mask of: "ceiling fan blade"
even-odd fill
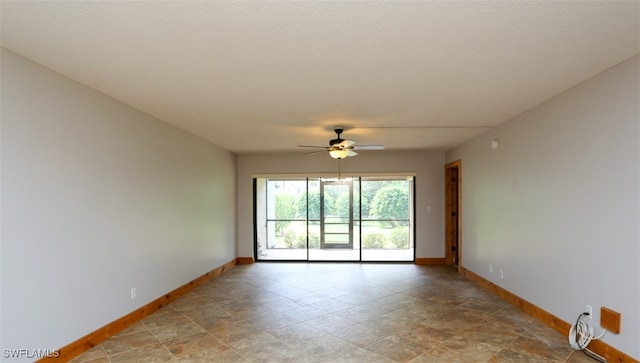
[[[311,153],[306,153],[306,155],[313,155],[322,153],[326,153],[328,151],[324,150],[318,150],[320,151],[309,152]]]
[[[343,139],[339,144],[340,146],[345,147],[350,147],[356,144],[356,142],[355,140]]]
[[[470,129],[477,128],[493,128],[497,126],[485,125],[449,125],[429,126],[425,125],[419,126],[408,126],[374,126],[360,127],[367,129],[461,129],[472,128]]]
[[[384,150],[384,146],[382,145],[357,145],[353,147],[353,149],[358,150]]]
[[[298,145],[298,147],[315,148],[328,149],[328,147],[324,146],[318,146],[302,145]]]
[[[349,152],[347,156],[350,157],[358,155],[358,153],[352,150],[349,150]]]

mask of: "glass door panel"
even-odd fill
[[[361,234],[362,252],[361,261],[414,261],[413,230],[413,178],[384,177],[366,178],[362,177],[361,181],[362,195],[361,199],[362,205]]]
[[[353,205],[353,190],[351,180],[322,180],[321,185],[321,248],[342,248],[353,249],[353,221],[352,217]]]
[[[256,230],[256,255],[258,260],[307,260],[308,231],[307,224],[307,179],[257,179],[255,184],[256,202],[256,207],[259,212],[256,215],[256,226],[265,226]]]

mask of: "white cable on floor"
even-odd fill
[[[588,322],[582,321],[582,317],[589,315],[585,313],[581,313],[576,322],[570,329],[568,338],[570,346],[574,349],[583,351],[593,358],[605,363],[607,360],[586,348],[592,340],[600,339],[606,332],[606,328],[596,338],[593,325]]]

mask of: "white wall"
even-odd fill
[[[49,349],[59,348],[124,315],[235,257],[235,195],[236,155],[231,153],[3,49],[2,54],[2,133],[2,248],[1,264],[2,308],[2,348]],[[137,299],[130,300],[131,287],[137,287]]]
[[[588,303],[594,307],[594,321],[599,322],[601,305],[622,313],[622,331],[621,335],[607,334],[604,341],[640,360],[640,241],[638,224],[640,219],[639,86],[639,64],[637,56],[565,92],[498,127],[448,152],[447,161],[462,159],[463,207],[463,266],[546,310],[568,322],[573,322]],[[499,137],[500,145],[497,151],[490,150],[490,141]],[[498,277],[498,269],[504,269],[504,280]],[[488,272],[490,263],[494,268],[493,273]]]
[[[363,151],[357,156],[340,161],[342,173],[378,173],[410,172],[416,174],[416,257],[444,257],[444,152],[389,152]],[[324,154],[307,156],[302,149],[299,153],[279,154],[239,155],[237,183],[238,197],[238,256],[246,257],[253,256],[253,204],[252,176],[256,174],[281,174],[294,173],[303,176],[307,173],[324,173],[337,175],[339,162]]]

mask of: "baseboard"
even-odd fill
[[[254,262],[254,258],[252,257],[237,257],[235,261],[236,261],[236,264],[241,265],[249,264],[253,264]]]
[[[550,313],[482,277],[462,267],[462,274],[482,287],[522,310],[565,336],[567,336],[571,327],[570,323],[566,322]],[[607,344],[600,340],[592,340],[589,345],[589,349],[607,359],[608,362],[631,363],[640,363],[639,361],[623,352]]]
[[[36,362],[66,362],[96,346],[121,331],[133,325],[144,318],[211,279],[219,275],[235,266],[237,261],[233,260],[200,276],[193,280],[162,296],[132,312],[61,348],[58,351],[59,354],[55,357],[43,358]]]
[[[416,258],[415,260],[415,264],[418,265],[445,265],[446,261],[444,257],[442,258]]]

